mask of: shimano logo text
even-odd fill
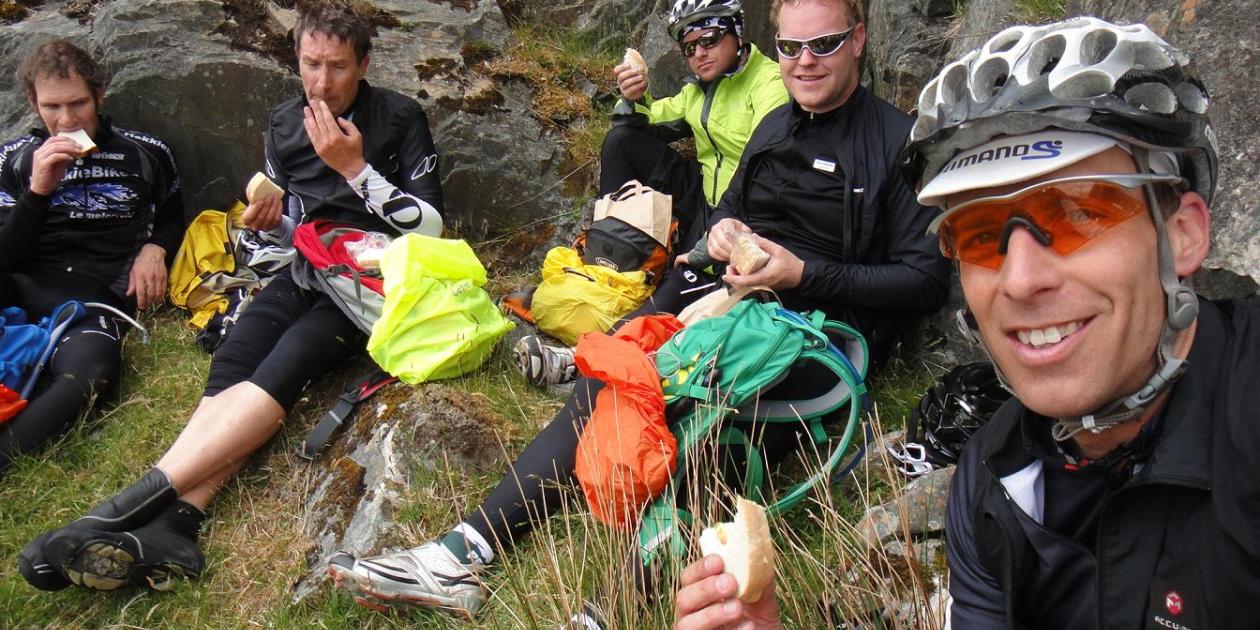
[[[1047,159],[1061,156],[1063,143],[1061,140],[1044,140],[1035,143],[1031,146],[1031,150],[1037,154],[1022,155],[1021,160],[1042,159]]]
[[[1044,140],[1031,144],[1019,144],[997,147],[957,158],[941,170],[941,174],[954,170],[1004,159],[1017,158],[1022,160],[1037,159],[1044,159],[1058,157],[1062,152],[1062,140]]]

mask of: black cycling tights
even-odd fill
[[[126,326],[105,310],[89,309],[86,316],[70,328],[62,337],[25,409],[6,422],[0,424],[0,474],[7,470],[16,456],[34,451],[62,434],[84,415],[95,400],[114,394],[121,371],[121,348]],[[87,278],[68,274],[30,276],[22,274],[0,274],[0,306],[21,306],[32,320],[48,315],[55,307],[68,300],[106,303],[125,312],[130,312],[112,292]]]
[[[628,181],[637,180],[655,190],[672,195],[674,219],[679,222],[679,243],[675,253],[688,252],[705,232],[708,210],[699,163],[685,158],[663,141],[642,127],[615,126],[606,134],[601,151],[600,196],[616,191]]]

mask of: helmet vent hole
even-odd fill
[[[1182,82],[1176,86],[1175,91],[1179,102],[1181,106],[1197,114],[1205,114],[1208,108],[1209,102],[1208,96],[1200,86],[1187,82]]]
[[[1117,43],[1117,35],[1109,29],[1096,29],[1086,34],[1081,41],[1080,60],[1081,65],[1088,66],[1098,64],[1107,58],[1115,48]]]
[[[938,88],[941,100],[946,104],[952,105],[963,100],[967,87],[967,71],[965,66],[961,64],[955,64],[944,75]]]
[[[1003,53],[1011,50],[1024,39],[1025,33],[1025,29],[1017,27],[1007,29],[990,39],[986,47],[988,53],[991,54]]]
[[[1177,109],[1178,99],[1171,89],[1160,83],[1148,82],[1133,86],[1124,92],[1124,98],[1130,104],[1143,110],[1160,114],[1173,114]]]
[[[986,102],[996,95],[1006,83],[1010,73],[1010,69],[1006,61],[1000,57],[991,57],[985,61],[973,72],[971,88],[973,98],[978,102]]]
[[[1051,93],[1056,97],[1064,99],[1085,99],[1099,97],[1110,93],[1114,86],[1112,79],[1108,74],[1098,71],[1080,71],[1055,85],[1053,82],[1050,87]]]
[[[1066,47],[1066,39],[1060,35],[1054,35],[1035,42],[1028,54],[1027,69],[1034,75],[1029,77],[1030,81],[1037,76],[1044,76],[1050,74],[1058,65],[1064,54]]]
[[[1150,71],[1158,71],[1173,66],[1175,62],[1171,54],[1155,42],[1142,42],[1134,42],[1133,47],[1134,60],[1133,64],[1135,69]]]
[[[917,140],[928,136],[932,131],[936,122],[936,117],[926,114],[920,113],[913,127],[911,135],[911,140]]]
[[[933,115],[936,111],[937,107],[936,103],[938,96],[937,94],[939,82],[935,79],[927,85],[920,96],[918,103],[918,108],[921,116],[926,115]]]

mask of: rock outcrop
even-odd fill
[[[424,541],[408,540],[397,522],[399,512],[406,504],[408,490],[424,487],[417,476],[451,470],[469,474],[483,473],[501,464],[499,444],[505,422],[476,399],[446,385],[425,385],[412,388],[394,384],[364,404],[356,421],[312,464],[323,469],[314,479],[314,490],[305,501],[303,532],[312,542],[306,554],[308,572],[294,585],[293,596],[295,603],[318,591],[325,578],[328,558],[337,551],[347,551],[358,556],[376,554],[390,548],[413,546]]]

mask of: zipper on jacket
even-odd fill
[[[701,127],[713,149],[716,160],[714,171],[712,195],[714,201],[712,205],[717,206],[717,191],[719,184],[719,174],[724,161],[724,157],[711,134],[708,127],[708,120],[712,103],[715,97],[718,86],[726,77],[720,76],[711,83],[706,91],[701,113]]]

